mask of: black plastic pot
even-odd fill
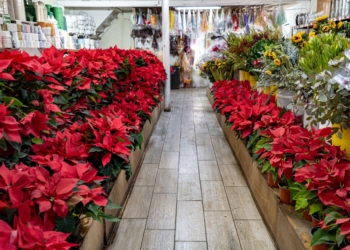
[[[170,81],[171,83],[171,89],[179,89],[180,83],[180,67],[178,66],[172,66],[172,67],[174,71],[175,72],[171,73]]]

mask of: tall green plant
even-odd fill
[[[333,59],[340,55],[345,49],[349,47],[349,43],[346,38],[338,35],[332,34],[320,34],[322,35],[311,38],[308,44],[304,48],[300,50],[300,54],[299,65],[302,70],[307,74],[309,78],[313,79],[316,75],[327,69],[328,69],[328,63],[330,59]]]

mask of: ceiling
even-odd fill
[[[78,9],[86,8],[93,9],[100,8],[113,8],[117,7],[124,11],[128,11],[133,7],[162,7],[162,0],[57,0],[57,4],[65,6],[67,8],[80,8]],[[215,1],[211,0],[170,0],[170,6],[174,7],[191,6],[189,7],[204,6],[236,6],[259,5],[271,5],[292,3],[303,2],[310,2],[310,0],[263,0],[265,1],[257,0],[219,0]]]

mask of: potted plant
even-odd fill
[[[296,82],[301,79],[302,73],[296,65],[296,59],[298,56],[298,50],[292,46],[289,41],[284,41],[277,44],[275,44],[265,47],[264,57],[261,63],[265,66],[261,70],[257,70],[260,74],[258,86],[264,90],[269,90],[273,93],[277,90],[277,104],[282,107],[289,109],[295,108],[291,104],[293,99],[295,95],[294,91],[296,86]]]

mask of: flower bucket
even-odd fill
[[[274,92],[273,95],[274,96],[278,95],[277,94],[277,87],[273,85],[274,86],[261,87],[260,90],[261,88],[261,92],[263,92],[265,94],[269,94],[273,92]]]
[[[253,75],[249,75],[249,78],[250,84],[252,88],[256,88],[257,87],[257,83],[255,77]]]
[[[350,129],[345,129],[347,130],[343,130],[343,132],[339,131],[341,134],[342,132],[342,139],[340,139],[336,132],[332,137],[332,145],[336,146],[340,146],[342,150],[346,150],[348,157],[350,157]],[[339,125],[337,124],[333,124],[333,128],[339,128]]]
[[[243,81],[249,81],[250,79],[250,74],[248,72],[244,71],[243,72]]]
[[[244,81],[244,71],[243,70],[239,70],[239,81]]]
[[[277,98],[277,106],[290,110],[292,109],[292,101],[295,95],[295,92],[293,91],[281,89],[278,91]]]

